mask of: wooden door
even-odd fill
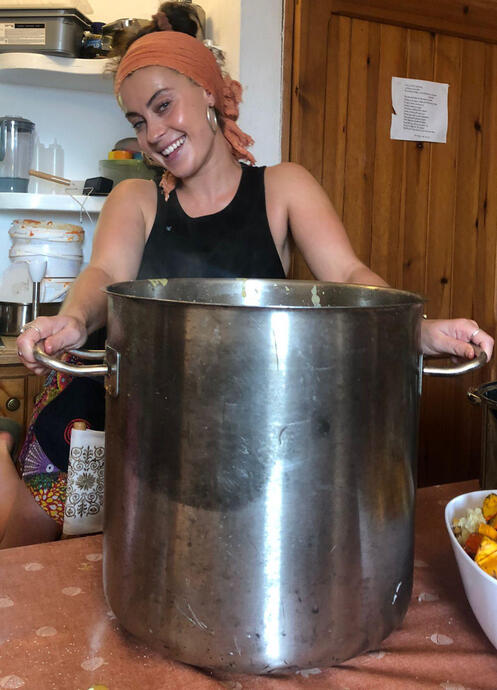
[[[427,297],[426,311],[430,318],[471,317],[490,333],[495,335],[497,202],[497,3],[483,0],[436,0],[389,0],[362,2],[355,0],[287,0],[287,34],[292,36],[291,76],[287,96],[288,147],[289,159],[303,164],[326,189],[344,223],[358,256],[393,286],[421,293]],[[476,373],[452,379],[424,379],[420,434],[419,485],[462,480],[479,476],[481,412],[467,401],[466,389],[495,378],[495,362]],[[390,139],[391,105],[391,78],[395,76],[449,83],[447,144],[396,141]],[[293,257],[292,278],[307,278],[311,274],[298,252]]]

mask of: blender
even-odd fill
[[[0,120],[0,192],[27,192],[29,179],[29,171],[32,159],[34,146],[34,137],[35,123],[21,117],[2,116]]]

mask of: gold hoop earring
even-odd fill
[[[207,111],[206,115],[208,124],[213,134],[216,134],[218,127],[218,121],[216,112],[214,107],[207,106]]]

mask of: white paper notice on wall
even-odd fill
[[[392,77],[392,104],[394,112],[392,116],[390,134],[390,139],[413,141],[421,141],[446,143],[448,120],[448,84],[422,80]]]

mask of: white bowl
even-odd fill
[[[455,537],[452,530],[453,519],[465,516],[468,509],[482,506],[484,498],[489,494],[497,491],[486,489],[457,496],[448,503],[445,510],[445,520],[450,539],[461,576],[466,595],[474,614],[483,630],[493,645],[497,648],[497,580],[486,573],[478,566],[464,550]]]

